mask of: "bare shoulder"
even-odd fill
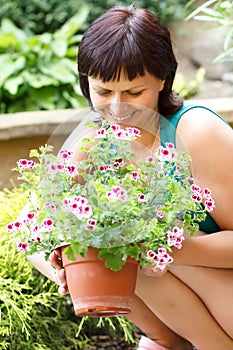
[[[212,190],[216,203],[216,209],[212,215],[222,229],[233,229],[233,217],[232,213],[233,191],[233,129],[220,118],[209,111],[202,108],[196,108],[189,111],[183,115],[178,125],[177,132],[178,136],[180,137],[192,159],[192,170],[195,181],[202,187],[208,187]]]
[[[189,142],[195,142],[195,137],[192,137],[197,134],[201,136],[205,136],[211,139],[213,138],[213,135],[224,138],[225,139],[227,134],[229,142],[233,142],[233,129],[229,127],[229,125],[216,115],[210,111],[206,109],[202,108],[195,108],[186,112],[182,117],[178,125],[178,131],[184,138],[188,133],[189,137]]]

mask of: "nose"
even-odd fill
[[[127,104],[122,95],[122,94],[119,93],[118,95],[117,93],[113,95],[109,104],[109,106],[111,113],[115,116],[122,116],[126,113],[127,109]]]

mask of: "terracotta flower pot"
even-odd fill
[[[62,247],[62,257],[63,263],[66,273],[68,287],[73,305],[75,310],[75,314],[79,316],[105,317],[128,314],[131,310],[132,298],[135,289],[138,263],[133,259],[129,258],[121,270],[117,271],[113,271],[105,267],[105,261],[98,258],[98,251],[90,247],[85,257],[77,256],[77,261],[70,261],[63,253],[65,247]]]

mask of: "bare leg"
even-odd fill
[[[139,271],[136,289],[136,293],[144,302],[153,313],[172,330],[195,345],[200,350],[217,350],[222,349],[227,350],[231,350],[233,345],[233,341],[223,330],[215,320],[198,296],[187,286],[181,281],[169,272],[168,272],[162,277],[158,278],[148,277]],[[152,327],[151,334],[155,333],[154,337],[156,340],[156,332]]]
[[[162,346],[167,349],[182,350],[188,350],[192,349],[191,344],[179,336],[166,326],[163,322],[159,320],[156,316],[145,304],[138,296],[134,295],[132,309],[132,311],[127,317],[143,331],[146,335],[152,339],[158,344]]]
[[[233,339],[233,309],[232,305],[233,297],[233,269],[219,269],[191,266],[181,266],[173,264],[170,268],[170,271],[192,289],[201,299],[207,307],[210,312],[229,336]]]

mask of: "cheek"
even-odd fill
[[[97,106],[103,104],[103,97],[90,90],[90,98],[93,106]]]
[[[157,110],[158,106],[158,101],[159,93],[156,91],[151,91],[145,98],[145,95],[141,102],[141,105],[146,107],[150,109]]]

